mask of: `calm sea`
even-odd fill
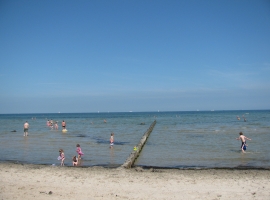
[[[244,111],[205,111],[183,112],[150,112],[108,113],[83,113],[31,114],[0,114],[0,162],[6,162],[27,163],[53,165],[59,165],[58,156],[60,147],[64,150],[66,159],[64,163],[68,166],[72,166],[72,156],[76,155],[76,144],[80,144],[84,155],[82,161],[82,166],[97,166],[116,167],[122,165],[133,150],[133,148],[139,141],[154,120],[157,122],[155,127],[135,164],[136,166],[178,168],[270,168],[269,142],[270,138],[270,111]],[[253,139],[247,142],[248,146],[245,154],[240,152],[241,142],[235,139],[241,130],[246,137]],[[58,122],[59,130],[52,130],[46,124],[48,118]],[[28,138],[23,136],[23,125],[27,120],[30,125]],[[115,144],[113,148],[109,148],[110,133],[114,131]],[[61,123],[64,119],[66,122],[68,131],[64,134],[61,130]],[[235,117],[240,116],[240,121]]]

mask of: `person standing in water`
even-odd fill
[[[24,123],[24,136],[28,136],[28,133],[29,125],[27,121]]]
[[[56,121],[54,127],[57,131],[58,129],[58,125]]]
[[[114,143],[114,133],[111,133],[110,142],[110,147],[113,147]]]
[[[246,140],[252,140],[250,139],[245,136],[244,136],[242,132],[239,133],[240,136],[237,138],[235,139],[240,140],[241,140],[242,144],[241,145],[241,149],[243,153],[245,153],[246,145],[247,147]]]
[[[73,156],[72,160],[73,164],[73,166],[77,166],[78,164],[78,160],[76,156]]]
[[[84,154],[81,149],[80,144],[77,144],[76,147],[77,147],[76,151],[78,154],[78,160],[80,160],[82,155],[84,155]]]
[[[59,155],[58,160],[61,160],[61,166],[64,166],[64,161],[65,159],[64,150],[62,149],[59,150]]]
[[[63,119],[62,124],[62,130],[66,129],[66,123]]]

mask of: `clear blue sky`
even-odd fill
[[[34,113],[81,112],[164,111],[270,109],[270,0],[208,0],[204,1],[196,0],[96,0],[69,0],[48,0],[44,1],[28,0],[0,0],[0,113]]]

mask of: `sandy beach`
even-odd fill
[[[39,199],[43,200],[48,199],[239,199],[270,199],[270,170],[218,170],[214,169],[202,170],[155,169],[147,169],[137,168],[127,169],[121,168],[111,169],[100,167],[91,167],[87,168],[75,167],[43,166],[45,165],[27,165],[19,164],[1,163],[0,180],[0,198],[4,200],[11,199]]]

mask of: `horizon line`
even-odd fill
[[[212,112],[229,111],[266,111],[270,110],[270,109],[230,109],[214,110],[202,110],[196,109],[198,110],[186,110],[164,111],[159,110],[155,111],[111,111],[104,111],[86,112],[46,112],[42,113],[44,112],[22,113],[0,113],[0,115],[15,114],[96,114],[113,113],[145,113],[150,112],[154,113],[165,112]]]

